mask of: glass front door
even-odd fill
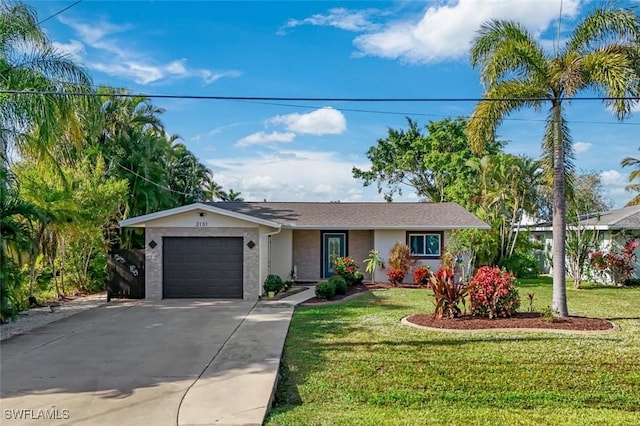
[[[323,233],[323,278],[330,278],[334,273],[334,267],[336,258],[345,256],[345,249],[346,233]]]

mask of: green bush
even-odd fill
[[[347,293],[348,286],[347,282],[343,277],[338,275],[333,275],[328,281],[333,283],[335,287],[335,294],[339,295],[343,295]]]
[[[284,282],[284,291],[286,291],[292,288],[295,284],[295,282],[291,280],[288,280]]]
[[[316,285],[315,290],[316,297],[320,299],[330,299],[334,297],[336,292],[335,282],[328,281],[322,282]]]
[[[274,274],[269,274],[265,280],[264,285],[264,292],[272,292],[276,293],[282,290],[284,286],[284,282],[279,276]]]
[[[514,275],[517,278],[534,278],[538,276],[540,267],[539,262],[536,257],[531,254],[514,253],[513,255],[508,258],[501,260],[498,265]]]

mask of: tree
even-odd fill
[[[46,35],[39,26],[37,16],[32,8],[20,3],[0,2],[0,89],[18,92],[0,95],[0,167],[6,167],[7,155],[8,150],[13,147],[21,148],[25,142],[25,138],[36,128],[38,129],[38,147],[44,151],[65,131],[77,126],[78,117],[73,113],[77,106],[86,102],[87,98],[69,95],[73,92],[86,92],[91,90],[91,79],[84,69],[73,62],[69,57],[53,47]]]
[[[632,171],[629,176],[629,180],[630,184],[625,187],[626,190],[630,192],[634,192],[638,193],[625,205],[630,206],[640,205],[640,183],[634,183],[634,181],[640,180],[640,159],[632,157],[625,157],[621,162],[621,167],[627,167],[634,166],[635,170]]]
[[[222,192],[223,196],[222,201],[233,202],[242,202],[244,201],[243,197],[240,197],[241,193],[242,192],[235,192],[231,187],[227,193]]]
[[[568,316],[566,296],[565,259],[566,214],[565,191],[567,172],[572,170],[572,147],[565,109],[571,98],[585,90],[593,90],[612,99],[605,101],[619,119],[626,117],[634,105],[633,97],[640,95],[640,19],[631,9],[615,9],[612,4],[607,3],[596,8],[579,23],[562,47],[549,55],[535,37],[515,21],[493,20],[483,25],[472,44],[470,55],[473,67],[479,67],[482,81],[485,87],[484,99],[477,104],[467,128],[468,140],[476,153],[495,140],[496,130],[506,116],[515,111],[528,107],[538,110],[549,104],[549,110],[543,144],[543,163],[548,177],[553,179],[553,292],[552,309],[558,316]]]
[[[446,201],[457,202],[466,206],[466,202],[471,199],[474,192],[474,185],[470,184],[474,175],[473,171],[466,166],[466,162],[474,156],[467,141],[465,133],[466,121],[461,118],[430,122],[426,127],[427,133],[423,135],[417,123],[408,118],[408,130],[389,129],[387,138],[378,140],[377,145],[370,148],[366,154],[371,163],[371,169],[366,171],[355,167],[351,170],[354,178],[363,180],[363,186],[369,186],[376,181],[379,193],[386,189],[384,196],[390,202],[396,193],[402,194],[403,185],[413,188],[417,194],[435,202]],[[493,142],[486,145],[478,155],[497,153],[501,144]]]
[[[498,252],[496,262],[500,263],[513,255],[519,235],[520,226],[525,213],[531,215],[535,213],[537,209],[536,189],[540,180],[540,163],[529,158],[503,153],[499,153],[495,155],[487,155],[479,159],[473,158],[467,161],[467,165],[478,173],[479,194],[471,203],[476,206],[474,211],[482,219],[492,226],[493,232],[497,234]]]
[[[206,197],[205,190],[206,186],[211,180],[212,171],[202,164],[198,159],[184,144],[178,143],[173,143],[167,157],[168,187],[172,189],[178,205],[184,205],[200,201],[204,201]]]

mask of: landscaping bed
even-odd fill
[[[614,326],[611,322],[605,319],[573,316],[562,318],[556,318],[552,321],[547,320],[541,313],[533,312],[525,312],[521,313],[515,313],[512,317],[506,318],[491,318],[474,317],[467,315],[451,319],[447,318],[435,319],[433,314],[418,314],[412,315],[406,318],[409,323],[421,326],[440,329],[461,330],[504,329],[521,329],[525,328],[536,329],[595,331],[613,330]]]

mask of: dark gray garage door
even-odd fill
[[[243,298],[243,238],[237,237],[163,237],[163,298]]]

